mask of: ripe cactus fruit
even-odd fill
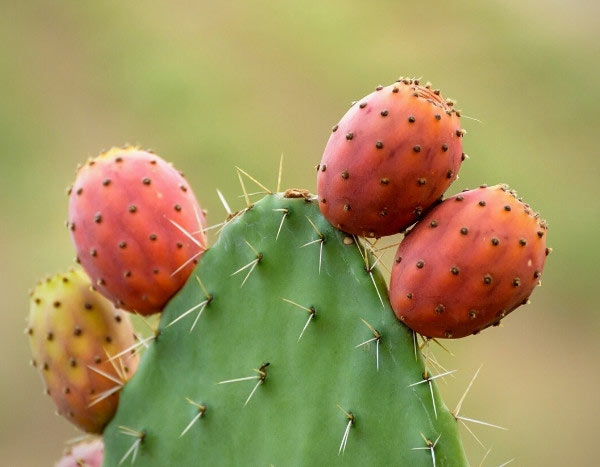
[[[102,467],[103,463],[103,459],[104,445],[102,439],[99,438],[92,441],[87,441],[81,442],[69,448],[62,458],[56,463],[56,467]]]
[[[271,194],[228,221],[217,242],[203,256],[191,279],[164,310],[159,327],[160,338],[152,341],[136,374],[124,389],[117,414],[104,431],[106,466],[128,462],[137,454],[136,466],[196,465],[199,459],[205,465],[392,465],[431,466],[433,457],[438,465],[467,465],[455,420],[441,400],[433,380],[423,380],[424,364],[410,331],[396,319],[388,303],[385,282],[377,268],[366,267],[356,244],[321,216],[314,200]],[[288,196],[301,196],[301,191],[290,191]]]
[[[461,141],[464,133],[460,125],[460,113],[453,108],[453,102],[444,100],[438,90],[432,90],[429,85],[421,86],[418,81],[405,79],[386,87],[378,86],[376,91],[356,102],[333,129],[318,169],[318,195],[321,212],[334,226],[353,234],[377,237],[396,234],[415,222],[445,191],[456,177],[464,156]]]
[[[113,417],[119,398],[119,391],[124,383],[137,368],[138,358],[136,354],[129,357],[124,364],[117,361],[114,367],[108,360],[107,355],[115,355],[134,344],[133,327],[127,314],[114,308],[111,303],[91,288],[89,280],[82,270],[74,269],[65,274],[59,274],[40,283],[31,293],[30,310],[27,331],[33,356],[32,365],[38,369],[46,385],[46,393],[52,397],[60,414],[87,432],[100,433],[106,424]]]
[[[145,314],[159,312],[170,298],[182,287],[194,267],[193,263],[205,249],[203,230],[205,226],[204,215],[191,189],[181,174],[157,155],[131,147],[124,149],[114,148],[91,160],[79,169],[74,186],[70,191],[69,208],[69,226],[79,260],[99,291],[121,308]]]
[[[546,223],[503,184],[491,187],[482,187],[453,196],[431,210],[425,218],[416,225],[399,246],[392,272],[390,287],[390,300],[398,318],[418,333],[428,337],[458,338],[477,333],[488,326],[499,324],[501,319],[520,305],[526,303],[535,286],[539,283],[546,256],[550,250],[546,248]]]

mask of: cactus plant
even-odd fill
[[[432,90],[430,84],[421,85],[418,80],[400,79],[394,84],[386,87],[378,86],[376,91],[356,102],[333,129],[318,169],[318,191],[320,208],[324,216],[335,226],[350,233],[375,237],[396,234],[416,221],[446,190],[456,178],[464,155],[462,151],[462,137],[464,133],[460,125],[460,112],[455,110],[453,101],[443,99],[439,90]]]
[[[97,288],[120,308],[144,314],[158,313],[174,293],[182,287],[205,248],[205,241],[201,231],[205,227],[204,215],[191,189],[181,174],[157,155],[131,147],[112,149],[89,161],[78,170],[77,177],[69,196],[69,227],[79,260]]]
[[[105,389],[99,397],[111,406],[90,422],[81,402],[96,385],[73,377],[65,362],[77,349],[76,366],[98,352],[113,328],[104,320],[81,339],[79,299],[53,279],[34,291],[29,329],[35,361],[51,359],[57,374],[44,375],[59,408],[82,428],[103,433],[105,466],[137,462],[145,466],[184,465],[467,465],[456,423],[468,421],[493,426],[458,414],[465,395],[452,413],[444,406],[434,380],[450,373],[420,351],[419,333],[424,346],[437,337],[462,337],[494,324],[527,299],[539,279],[547,253],[544,222],[504,187],[484,187],[441,201],[464,159],[460,113],[439,92],[410,79],[400,79],[393,86],[380,87],[348,112],[334,129],[318,169],[318,197],[302,189],[273,193],[241,169],[237,169],[247,205],[224,221],[218,242],[206,251],[204,215],[181,175],[159,157],[136,148],[113,149],[84,165],[69,193],[69,227],[81,262],[99,291],[121,308],[143,314],[162,312],[159,323],[150,336],[134,344],[119,338],[121,351],[112,348],[105,359],[93,361],[110,369],[118,358],[135,370],[139,348],[147,348],[134,377],[124,386],[119,380],[120,402],[115,415],[115,388]],[[390,297],[371,241],[354,236],[377,237],[398,233],[417,221],[400,244],[392,274]],[[259,184],[267,196],[252,205],[240,174]],[[77,386],[77,404],[55,392],[55,388]],[[79,295],[94,293],[78,271]],[[66,314],[52,312],[48,303],[69,303]],[[48,335],[60,337],[61,348],[48,343]],[[107,370],[90,369],[107,380]],[[102,310],[114,311],[103,298]],[[432,364],[443,372],[432,374]]]
[[[217,243],[205,253],[193,276],[163,312],[158,331],[133,380],[124,389],[118,413],[104,432],[106,465],[116,465],[136,455],[140,465],[194,465],[199,461],[206,465],[432,465],[432,456],[441,466],[466,464],[455,421],[442,402],[434,383],[425,375],[423,360],[415,347],[412,333],[396,319],[388,303],[385,283],[371,256],[350,237],[332,227],[320,214],[315,201],[290,191],[287,196],[273,193],[237,215],[225,227]]]

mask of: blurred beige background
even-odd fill
[[[224,214],[214,189],[221,188],[232,204],[242,205],[233,166],[240,165],[266,183],[275,184],[279,155],[285,154],[284,185],[315,189],[314,165],[318,163],[332,125],[344,114],[350,102],[403,75],[422,77],[442,89],[445,96],[455,98],[463,114],[479,120],[464,119],[466,152],[471,156],[449,193],[484,183],[507,182],[550,221],[549,243],[554,249],[544,273],[544,285],[533,294],[533,303],[507,318],[503,327],[491,329],[476,337],[447,344],[457,356],[437,354],[448,367],[461,369],[441,387],[448,405],[453,407],[481,362],[485,365],[463,408],[464,415],[509,427],[509,432],[474,426],[479,438],[492,449],[484,464],[493,467],[514,458],[513,466],[592,465],[597,461],[595,436],[600,426],[598,289],[600,216],[599,175],[600,34],[598,2],[578,0],[419,2],[349,0],[220,2],[196,1],[142,2],[0,1],[0,292],[4,325],[0,329],[0,464],[10,466],[50,466],[60,455],[65,441],[79,433],[56,415],[35,370],[28,366],[29,352],[22,332],[28,308],[27,290],[40,276],[68,268],[74,253],[63,223],[66,217],[65,187],[72,181],[76,164],[112,145],[132,142],[154,149],[184,171],[209,214],[209,223],[219,223]],[[464,431],[464,440],[472,465],[478,465],[486,452]]]

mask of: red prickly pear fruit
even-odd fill
[[[68,449],[60,460],[56,463],[56,467],[102,467],[104,454],[104,445],[102,439],[99,438],[92,441],[85,441],[74,445]]]
[[[455,179],[463,159],[462,142],[463,131],[460,126],[460,113],[453,109],[453,101],[445,101],[437,90],[432,90],[429,85],[421,86],[416,80],[400,80],[394,84],[386,87],[378,86],[376,91],[356,102],[333,129],[319,166],[317,179],[319,204],[322,214],[335,226],[349,233],[374,237],[396,234],[415,222],[423,212],[435,203]]]
[[[477,333],[491,325],[498,325],[501,319],[520,305],[526,303],[535,286],[539,284],[546,257],[550,250],[546,248],[546,223],[502,184],[464,192],[447,199],[430,211],[409,233],[401,243],[396,254],[390,282],[390,300],[396,316],[409,327],[423,336],[437,338],[458,338]]]
[[[89,280],[83,271],[74,269],[65,274],[58,274],[39,283],[31,293],[27,332],[32,352],[32,365],[38,369],[46,386],[46,393],[51,396],[60,414],[85,431],[93,433],[101,433],[104,427],[112,418],[117,408],[120,388],[137,369],[138,355],[127,354],[119,361],[110,362],[107,355],[115,355],[135,344],[134,331],[128,314],[115,308],[110,302],[92,288]]]
[[[118,307],[146,315],[161,311],[168,301],[183,285],[193,270],[195,263],[207,246],[203,232],[205,225],[204,214],[183,176],[164,160],[154,154],[134,148],[114,148],[88,162],[79,169],[69,200],[69,226],[80,263],[93,281],[95,287]]]

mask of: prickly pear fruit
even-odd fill
[[[386,87],[378,86],[376,91],[356,102],[333,129],[318,169],[318,195],[321,212],[334,226],[353,234],[378,237],[398,233],[416,221],[445,191],[456,177],[464,156],[461,141],[464,132],[460,126],[460,113],[453,108],[453,102],[444,100],[438,90],[432,90],[429,84],[423,86],[416,80],[405,79]]]
[[[135,343],[133,327],[127,313],[115,309],[111,303],[91,288],[90,281],[82,271],[74,269],[65,274],[59,274],[40,283],[31,293],[30,310],[27,330],[33,357],[32,365],[38,368],[46,385],[46,393],[52,397],[60,414],[87,432],[100,433],[115,413],[119,398],[118,393],[126,380],[135,372],[138,362],[138,355],[127,355],[120,361],[109,362],[107,355],[116,355]]]
[[[539,283],[546,257],[550,250],[546,248],[546,223],[504,185],[489,187],[485,186],[453,196],[431,210],[423,220],[419,222],[399,246],[392,272],[390,287],[390,300],[397,317],[415,331],[427,337],[458,338],[477,333],[488,326],[499,324],[501,319],[520,305],[526,303],[535,286]]]
[[[99,438],[92,441],[87,441],[81,442],[69,448],[62,458],[56,463],[56,467],[102,467],[103,461],[104,445],[102,439]]]
[[[69,226],[79,260],[99,291],[121,308],[145,314],[159,312],[171,297],[182,287],[205,248],[203,229],[205,225],[204,215],[191,189],[181,174],[159,156],[134,148],[120,149],[114,148],[88,162],[79,169],[75,183],[70,193],[69,208]]]

